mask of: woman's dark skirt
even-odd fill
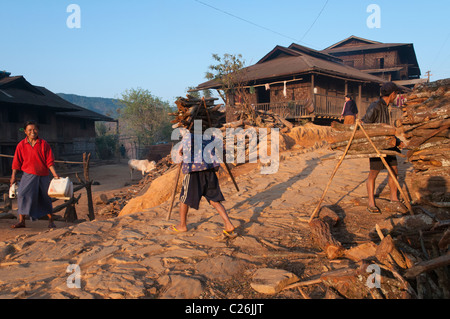
[[[42,217],[52,213],[52,200],[48,195],[48,191],[51,180],[50,176],[39,176],[25,173],[24,172],[19,185],[17,197],[18,205],[18,214],[28,216],[33,220],[37,220]]]

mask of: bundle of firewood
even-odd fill
[[[359,243],[355,246],[349,247],[338,241],[333,234],[338,234],[338,230],[342,225],[340,216],[329,207],[323,207],[318,217],[309,223],[312,239],[315,246],[323,251],[328,259],[346,259],[355,263],[349,262],[349,267],[331,271],[321,274],[320,279],[305,281],[288,286],[287,289],[321,283],[330,288],[340,298],[363,299],[367,298],[382,299],[408,299],[412,298],[425,299],[450,299],[450,285],[449,276],[450,254],[449,250],[450,236],[448,212],[440,211],[433,213],[423,208],[416,210],[416,215],[389,218],[381,221],[376,225],[370,234],[371,240]],[[374,282],[369,280],[370,274],[375,268],[380,270],[379,287],[372,287],[367,284]],[[372,267],[371,271],[367,270],[368,266]]]
[[[261,142],[264,142],[264,144],[269,155],[271,151],[272,130],[278,130],[279,133],[288,133],[295,125],[274,112],[247,108],[246,112],[244,109],[240,112],[239,120],[222,125],[221,130],[225,132],[228,129],[237,129],[234,133],[236,139],[241,139],[244,141],[245,159],[246,164],[251,158],[256,156],[260,154]],[[257,141],[257,145],[251,145],[249,133],[252,131],[258,135],[257,139],[252,139]],[[242,148],[243,147],[235,142],[232,149],[235,155],[239,154],[238,148]],[[226,140],[224,140],[224,150],[230,150],[227,146]],[[234,162],[233,165],[244,164]]]
[[[200,99],[187,95],[186,98],[179,97],[175,103],[177,106],[177,112],[169,113],[170,117],[174,115],[175,119],[171,121],[173,129],[182,127],[189,129],[195,120],[202,120],[202,129],[205,130],[209,128],[217,128],[223,125],[225,121],[225,113],[220,111],[223,104],[215,105],[216,98],[204,98]]]
[[[223,126],[224,130],[228,128],[247,128],[251,127],[266,128],[274,128],[279,129],[281,133],[286,133],[295,126],[294,124],[285,119],[281,116],[271,111],[257,110],[252,109],[246,112],[242,111],[240,114],[238,121],[228,123]]]
[[[403,107],[403,118],[396,121],[396,125],[405,143],[408,150],[407,156],[409,161],[413,164],[415,175],[413,180],[417,189],[423,189],[430,188],[425,193],[439,193],[447,198],[450,193],[448,189],[450,184],[450,79],[419,85],[408,98],[406,103]],[[433,192],[429,191],[434,188]]]
[[[391,151],[388,149],[395,147],[397,143],[396,132],[396,128],[386,124],[363,124],[365,130],[378,150],[383,154],[392,155],[402,155],[399,153]],[[332,122],[332,131],[328,139],[328,142],[332,150],[344,151],[346,148],[354,130],[354,125],[345,125],[337,122]],[[348,155],[357,155],[368,156],[377,153],[362,130],[358,129],[349,149]]]

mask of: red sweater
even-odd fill
[[[54,165],[54,158],[53,153],[49,144],[44,140],[38,138],[36,143],[33,148],[28,142],[26,137],[17,146],[13,162],[12,169],[15,170],[20,170],[26,173],[35,175],[40,176],[49,176],[49,168]]]

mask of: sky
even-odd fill
[[[163,1],[149,0],[1,0],[0,5],[0,27],[1,31],[0,68],[15,75],[23,75],[32,85],[43,86],[55,93],[74,94],[93,97],[120,98],[126,90],[136,88],[148,89],[153,95],[171,103],[179,96],[185,96],[187,88],[206,82],[205,75],[209,65],[213,64],[212,54],[241,54],[247,65],[253,65],[277,45],[288,46],[292,43],[297,43],[317,50],[321,50],[352,35],[386,43],[413,43],[423,78],[431,70],[431,81],[450,77],[450,0],[416,0],[309,0],[167,0]],[[368,24],[367,19],[380,23],[376,26]],[[369,10],[373,4],[377,5],[378,11]],[[372,19],[379,11],[379,20]],[[77,10],[73,11],[72,4],[77,5]]]

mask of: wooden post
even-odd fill
[[[89,217],[90,221],[96,220],[95,219],[95,215],[93,203],[92,192],[92,180],[90,180],[89,174],[89,170],[90,158],[91,154],[88,154],[84,153],[83,155],[83,159],[84,177],[86,186],[88,205]]]
[[[83,180],[76,174],[77,177],[80,182],[86,190],[87,194],[88,208],[88,216],[90,220],[91,221],[95,220],[95,215],[93,202],[92,193],[92,182],[90,179],[89,174],[90,154],[83,153],[83,162],[84,176],[84,180]]]
[[[315,91],[314,93],[315,83],[315,75],[313,74],[311,74],[311,100],[314,106],[316,106]]]
[[[359,109],[360,110],[361,110],[362,98],[362,84],[360,83],[358,87],[358,98],[357,105]],[[359,114],[356,116],[359,117]]]

